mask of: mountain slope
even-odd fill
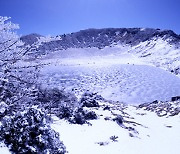
[[[112,45],[114,43],[118,43],[127,44],[133,46],[145,41],[150,40],[155,37],[163,38],[163,40],[165,40],[169,39],[169,43],[175,44],[179,44],[180,38],[180,36],[174,33],[173,31],[169,30],[165,30],[146,28],[145,29],[139,28],[107,28],[103,29],[93,29],[81,30],[81,31],[69,34],[60,35],[61,39],[61,40],[45,43],[49,48],[50,49],[54,48],[58,49],[77,48],[83,48],[92,47],[103,48],[103,47]],[[28,39],[21,38],[24,42],[28,43]],[[26,37],[30,37],[30,38],[35,35],[33,34],[32,34],[28,36],[23,36]],[[55,36],[58,37],[60,36]]]
[[[180,73],[180,50],[179,46],[176,45],[178,44],[173,44],[168,41],[170,40],[163,40],[163,38],[155,37],[150,40],[143,42],[142,42],[137,45],[132,47],[128,52],[136,55],[146,62],[151,64],[157,67],[160,67],[177,75],[179,75]]]
[[[180,127],[179,122],[179,101],[173,102],[157,102],[138,107],[132,106],[128,106],[121,104],[113,104],[105,103],[101,102],[99,108],[96,107],[87,109],[95,112],[98,116],[98,120],[93,120],[86,124],[82,125],[70,125],[67,121],[58,119],[54,117],[54,122],[52,126],[56,131],[61,133],[61,137],[68,150],[69,154],[77,154],[81,153],[92,154],[92,153],[97,154],[117,154],[121,153],[128,154],[160,154],[158,153],[167,154],[172,153],[179,154],[179,148],[180,138],[179,131]],[[117,116],[122,122],[115,120]],[[176,110],[176,114],[172,113]]]
[[[61,134],[61,138],[70,154],[92,153],[97,154],[117,154],[121,153],[130,154],[157,154],[161,153],[166,154],[172,153],[179,154],[180,134],[179,136],[180,122],[179,118],[180,110],[180,103],[176,96],[172,101],[167,101],[172,97],[180,94],[180,79],[173,74],[179,75],[180,57],[180,36],[171,31],[164,31],[157,29],[147,29],[136,28],[132,29],[90,29],[70,34],[58,36],[59,40],[50,41],[42,45],[37,54],[44,54],[44,56],[40,55],[36,60],[44,64],[50,64],[42,69],[40,79],[43,87],[59,88],[79,94],[80,96],[87,91],[93,98],[86,99],[88,103],[98,103],[99,105],[95,107],[82,107],[88,111],[93,111],[97,116],[97,120],[89,120],[85,125],[69,124],[68,119],[60,119],[54,115],[53,117],[54,121],[51,127]],[[91,94],[89,91],[98,92],[98,100],[94,99],[97,94]],[[79,120],[81,113],[77,112]],[[105,98],[99,97],[99,93]],[[141,104],[136,106],[132,103]],[[162,101],[153,101],[156,99]],[[30,64],[34,63],[30,61]]]
[[[68,57],[71,58],[72,55],[77,55],[80,57],[84,55],[88,56],[92,53],[99,56],[104,56],[103,50],[101,50],[111,46],[111,50],[107,51],[105,55],[110,55],[120,53],[130,53],[138,57],[149,64],[152,64],[153,66],[160,67],[177,75],[180,74],[180,35],[175,34],[172,30],[165,30],[146,28],[107,28],[105,29],[92,29],[82,30],[76,33],[66,34],[54,37],[51,41],[45,43],[40,47],[38,51],[33,52],[32,56],[39,55],[45,55],[50,54],[56,51],[62,54],[62,59],[64,54],[67,54],[66,49],[74,49],[74,52],[69,53]],[[31,44],[37,40],[38,35],[34,34],[20,38],[27,44]],[[77,49],[81,48],[85,49],[89,48],[93,49],[88,51],[79,53]],[[96,50],[95,48],[100,49]]]
[[[43,36],[35,33],[33,33],[28,35],[23,36],[20,38],[25,44],[26,45],[31,45],[37,41],[39,40],[37,39]]]

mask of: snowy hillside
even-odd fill
[[[56,51],[44,56],[39,60],[43,63],[50,63],[50,65],[42,69],[43,82],[47,85],[52,86],[56,86],[61,89],[72,91],[79,97],[87,90],[99,93],[101,95],[106,99],[120,101],[133,104],[149,102],[156,100],[170,100],[171,97],[180,95],[179,87],[180,79],[176,76],[170,73],[171,68],[178,67],[180,62],[177,58],[179,55],[179,49],[174,49],[172,53],[172,48],[168,47],[168,43],[162,40],[152,41],[146,41],[132,47],[120,45],[122,44],[105,47],[101,50],[97,48],[68,48],[70,49]],[[152,43],[147,47],[148,42]],[[165,71],[160,68],[162,68],[169,71]],[[153,45],[153,48],[148,47]],[[148,57],[143,55],[148,54]],[[146,52],[144,48],[148,49]]]
[[[89,48],[95,47],[101,49],[107,46],[114,44],[123,43],[121,44],[133,46],[137,45],[142,42],[144,42],[150,40],[155,37],[159,38],[163,38],[163,40],[168,40],[169,43],[179,46],[179,42],[180,36],[174,33],[173,31],[169,30],[165,30],[146,28],[105,28],[103,29],[92,29],[82,30],[78,32],[67,34],[59,35],[53,38],[57,38],[61,37],[61,39],[59,40],[52,41],[44,44],[40,49],[43,50],[49,50],[53,51],[54,49],[59,50],[71,48],[86,48],[91,47]],[[31,35],[21,37],[21,40],[28,44],[28,38],[32,40],[35,40],[35,38],[39,38],[39,35],[35,34],[29,34]]]
[[[30,58],[23,62],[17,64],[29,66],[39,63],[43,64],[37,82],[42,85],[37,96],[39,102],[35,102],[40,108],[44,108],[48,114],[52,116],[53,121],[50,126],[60,134],[60,138],[63,151],[72,154],[151,154],[157,154],[161,153],[166,154],[172,153],[179,154],[180,138],[179,132],[180,126],[180,96],[180,74],[179,70],[180,66],[180,36],[171,31],[167,30],[134,28],[131,29],[122,28],[118,29],[90,29],[81,31],[76,33],[66,34],[51,38],[37,49],[31,51]],[[31,37],[30,42],[39,38],[39,34],[22,38],[28,45],[28,37]]]
[[[90,113],[92,113],[88,115],[89,120],[84,123],[81,123],[84,118],[83,112],[77,112],[76,119],[78,123],[74,123],[70,122],[67,115],[63,115],[66,116],[63,119],[54,114],[52,115],[53,121],[50,127],[60,134],[60,138],[63,142],[66,147],[67,153],[72,154],[93,154],[117,154],[121,153],[128,154],[157,154],[161,153],[166,154],[172,153],[175,154],[179,154],[179,149],[180,137],[179,133],[180,125],[179,114],[180,116],[180,102],[178,101],[166,102],[156,101],[149,103],[142,104],[138,106],[127,105],[117,102],[112,102],[110,103],[101,99],[97,100],[95,95],[90,94],[89,96],[93,97],[93,99],[87,98],[86,103],[93,103],[97,105],[93,107],[84,106],[82,110]],[[8,154],[10,153],[7,148],[3,145],[1,145],[0,150],[4,154]],[[95,119],[91,119],[95,115]]]
[[[84,30],[74,33],[61,35],[53,37],[52,41],[47,42],[42,45],[38,50],[33,52],[32,55],[35,56],[42,55],[46,55],[55,51],[60,53],[68,49],[74,49],[69,53],[64,52],[61,57],[66,56],[72,57],[75,55],[80,57],[83,55],[98,55],[102,56],[107,53],[111,55],[116,53],[117,54],[124,52],[130,53],[144,60],[148,63],[153,65],[157,67],[160,67],[177,75],[179,74],[180,46],[180,35],[175,34],[172,30],[165,30],[145,28],[109,28],[105,29],[90,29]],[[24,36],[21,39],[27,44],[31,44],[34,40],[34,42],[41,36],[36,34],[30,34],[32,35]],[[86,49],[96,49],[88,52],[83,53],[83,52],[80,53],[76,50],[81,48]],[[104,49],[110,47],[113,49],[107,50],[104,54]]]
[[[68,150],[69,154],[84,154],[82,153],[91,154],[120,154],[118,153],[129,154],[168,154],[170,153],[179,154],[180,137],[179,133],[180,125],[179,115],[176,115],[180,112],[179,107],[179,102],[155,102],[151,104],[151,107],[147,105],[137,107],[133,106],[126,106],[122,104],[115,104],[101,103],[100,107],[91,108],[90,110],[94,111],[98,115],[98,119],[89,121],[89,123],[82,125],[71,125],[66,121],[58,119],[54,117],[54,122],[52,126],[55,130],[61,133],[61,137]],[[171,107],[171,111],[164,108],[168,106]],[[171,113],[176,110],[174,108],[178,109],[176,114]]]
[[[130,104],[137,104],[154,101],[155,100],[160,100],[164,101],[169,100],[173,96],[178,96],[180,93],[180,79],[174,75],[159,68],[154,67],[146,64],[129,54],[123,54],[119,57],[115,56],[93,57],[80,59],[70,59],[66,58],[62,59],[54,59],[43,60],[52,64],[50,66],[46,66],[41,72],[43,76],[41,79],[44,83],[45,86],[50,86],[57,87],[61,89],[74,92],[78,98],[87,90],[94,92],[96,92],[104,97],[105,99],[123,102]],[[54,64],[51,63],[55,60]]]
[[[84,30],[74,33],[61,35],[54,37],[49,36],[45,37],[38,34],[31,34],[20,38],[14,30],[19,29],[18,25],[11,22],[9,17],[0,17],[0,153],[29,154],[96,154],[157,154],[161,153],[166,154],[172,153],[179,154],[180,138],[179,132],[180,126],[180,74],[179,69],[180,63],[180,36],[169,30],[133,28],[122,28],[92,29]]]
[[[152,40],[143,42],[137,45],[132,47],[128,52],[132,53],[136,55],[141,58],[148,63],[153,65],[157,67],[160,67],[175,74],[179,76],[180,72],[180,48],[174,45],[169,43],[168,40],[163,40],[162,38],[158,38],[154,37]]]

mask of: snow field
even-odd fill
[[[122,64],[108,64],[103,66],[101,65],[94,65],[88,64],[90,65],[66,65],[68,66],[60,65],[52,65],[45,67],[42,71],[43,76],[42,80],[46,86],[57,86],[62,89],[69,91],[73,91],[79,98],[86,90],[96,92],[104,97],[105,99],[123,102],[130,104],[138,104],[147,102],[151,102],[155,100],[160,100],[165,101],[169,100],[173,96],[180,95],[180,78],[179,78],[172,74],[159,68],[156,68],[152,66],[146,65]]]
[[[104,111],[101,107],[98,109],[93,109],[98,115],[100,119],[96,120],[90,121],[91,125],[86,124],[84,125],[72,125],[67,122],[63,120],[59,120],[55,121],[52,125],[53,128],[60,133],[60,137],[66,146],[69,154],[77,154],[81,153],[92,154],[117,154],[121,153],[126,154],[158,154],[160,153],[167,154],[171,153],[178,154],[179,148],[180,139],[180,135],[177,133],[180,128],[180,123],[179,116],[169,117],[170,118],[163,117],[159,117],[154,113],[146,111],[142,109],[136,110],[136,108],[132,106],[129,106],[123,111],[130,115],[128,118],[123,118],[127,121],[139,123],[136,125],[132,123],[128,123],[124,122],[125,127],[131,127],[135,129],[135,131],[131,131],[124,128],[120,126],[115,122],[111,120],[104,120],[105,117],[113,118],[115,113],[123,115],[118,108],[110,111],[106,110]],[[114,141],[110,139],[111,136],[119,137]],[[129,137],[131,133],[134,137]]]

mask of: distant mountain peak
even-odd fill
[[[48,43],[48,45],[55,44],[57,44],[54,46],[60,46],[57,48],[62,49],[73,48],[73,47],[77,48],[92,47],[102,48],[106,46],[108,46],[114,43],[118,43],[119,42],[124,44],[128,44],[132,46],[136,45],[147,40],[150,40],[155,37],[160,37],[164,39],[169,39],[173,40],[169,43],[179,43],[180,41],[180,35],[178,35],[171,30],[165,30],[149,28],[104,28],[100,29],[90,28],[91,29],[80,30],[80,31],[67,34],[59,35],[62,39],[63,40],[53,41]],[[43,36],[35,33],[33,33],[28,35],[21,37],[21,40],[27,44],[31,44],[38,40],[37,38],[41,37]]]
[[[37,39],[44,36],[41,35],[36,33],[30,33],[32,34],[25,35],[20,38],[25,44],[25,45],[29,44],[30,45],[39,40]]]
[[[101,49],[108,46],[112,46],[120,44],[131,47],[136,46],[141,43],[144,42],[148,41],[161,39],[166,42],[167,42],[171,45],[172,45],[176,48],[180,48],[180,35],[178,35],[171,30],[165,30],[150,28],[107,28],[99,29],[91,28],[89,29],[81,30],[77,32],[70,33],[68,34],[58,35],[55,37],[51,37],[51,38],[48,42],[42,43],[38,50],[38,54],[44,54],[60,50],[65,50],[69,48],[93,48],[93,47]],[[21,37],[21,41],[25,42],[25,45],[29,44],[30,45],[39,40],[37,39],[43,36],[35,33],[33,33],[28,35]]]

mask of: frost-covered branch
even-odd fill
[[[12,99],[22,98],[26,93],[27,89],[37,83],[38,72],[37,68],[40,67],[40,63],[36,66],[33,65],[32,67],[28,66],[25,66],[21,61],[26,58],[26,54],[33,48],[37,48],[37,45],[33,45],[27,48],[24,44],[20,39],[20,37],[16,34],[15,30],[19,28],[19,25],[15,24],[11,22],[9,17],[1,17],[0,15],[0,78],[1,76],[0,82],[0,86],[2,90],[0,93],[0,101],[4,101],[8,99]],[[11,100],[11,103],[15,101]],[[16,97],[12,97],[15,96],[16,94]]]

